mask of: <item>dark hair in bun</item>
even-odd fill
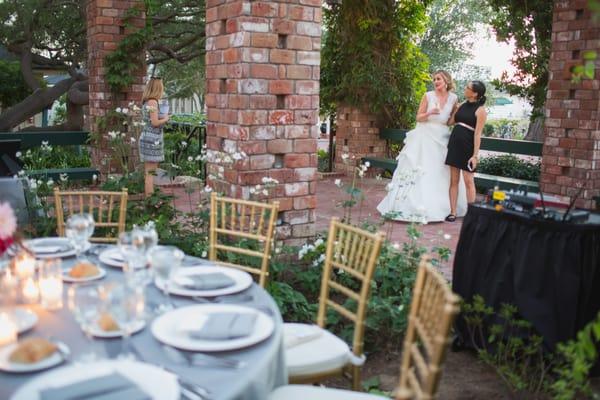
[[[477,93],[477,99],[479,104],[481,105],[485,104],[486,100],[486,95],[485,97],[486,89],[486,88],[483,82],[476,80],[470,82],[472,90],[476,93]]]

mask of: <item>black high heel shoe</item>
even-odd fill
[[[456,215],[452,214],[449,214],[445,219],[445,221],[450,222],[455,222],[456,220]]]

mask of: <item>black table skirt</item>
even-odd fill
[[[477,293],[483,297],[487,305],[499,310],[502,303],[517,305],[520,316],[532,323],[535,330],[543,336],[545,348],[553,350],[556,344],[574,338],[577,332],[596,316],[600,309],[600,224],[576,224],[533,220],[521,215],[501,213],[481,205],[471,205],[464,219],[455,256],[452,282],[453,290],[469,303]],[[456,324],[457,334],[464,344],[469,345],[470,339],[464,321],[459,317]],[[501,321],[487,321],[488,324]]]

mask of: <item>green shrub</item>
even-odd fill
[[[535,163],[526,161],[515,156],[509,154],[507,155],[502,155],[482,158],[479,163],[477,168],[478,172],[493,175],[533,181],[538,181],[540,173],[541,165],[539,161]]]
[[[318,156],[318,171],[323,172],[328,172],[330,171],[329,162],[329,154],[327,151],[320,149],[317,154]]]

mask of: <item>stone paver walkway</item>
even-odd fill
[[[345,211],[338,205],[349,197],[342,188],[335,185],[335,177],[318,180],[317,189],[316,229],[320,232],[328,230],[330,218],[334,216],[342,218]],[[443,267],[443,271],[447,278],[451,279],[451,267],[453,260],[453,256],[458,240],[462,219],[459,218],[455,223],[432,223],[419,226],[422,235],[419,240],[420,244],[428,248],[439,246],[448,247],[452,253],[449,262]],[[362,204],[357,204],[352,210],[352,223],[357,224],[367,221],[375,224],[382,219],[376,209],[377,205],[385,195],[385,187],[389,180],[377,180],[373,178],[366,178],[359,181],[358,186],[363,192],[364,198]],[[208,196],[197,189],[190,193],[185,187],[177,186],[172,187],[162,186],[168,182],[157,182],[165,193],[174,193],[175,197],[174,203],[177,209],[188,212],[197,205],[201,196]],[[389,221],[382,227],[382,231],[388,233],[391,229],[391,234],[388,238],[391,242],[400,246],[409,239],[406,231],[408,223],[394,221],[390,230]],[[348,178],[341,178],[344,183],[348,184]]]

